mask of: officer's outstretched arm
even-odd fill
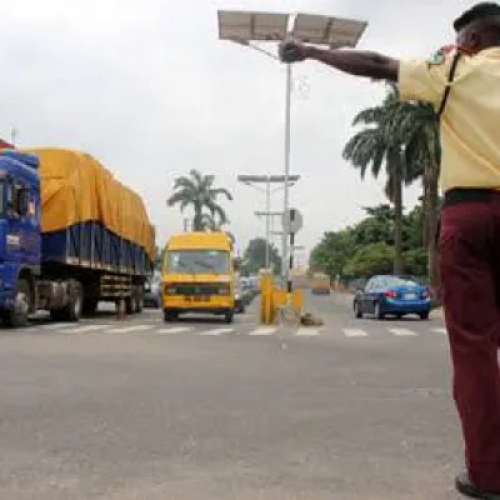
[[[280,57],[283,62],[293,62],[302,61],[308,59],[316,60],[349,74],[366,77],[374,79],[383,79],[393,81],[398,81],[399,61],[373,52],[348,50],[325,50],[312,46],[308,46],[291,42],[283,44],[280,48]]]
[[[418,100],[430,103],[437,109],[442,99],[453,58],[449,57],[441,50],[432,57],[426,60],[398,60],[372,52],[352,50],[325,50],[291,41],[287,41],[280,46],[279,52],[280,58],[283,62],[292,63],[309,59],[316,60],[346,73],[367,78],[388,80],[398,83],[400,100]],[[461,58],[462,64],[460,70],[462,74],[467,71],[468,63]]]
[[[376,79],[383,79],[396,82],[398,80],[399,62],[398,60],[373,52],[349,50],[324,50],[313,47],[307,47],[305,51],[306,58],[316,60],[349,74]]]

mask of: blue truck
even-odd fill
[[[141,198],[131,190],[121,184],[96,160],[89,155],[77,151],[47,148],[36,150],[22,151],[7,149],[0,151],[0,316],[6,326],[19,327],[27,325],[31,315],[41,310],[48,311],[53,321],[78,321],[82,315],[95,314],[99,301],[111,301],[126,308],[127,313],[138,313],[143,309],[144,285],[153,272],[155,246],[154,233]]]

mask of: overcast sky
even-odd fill
[[[144,196],[153,224],[158,228],[158,243],[162,245],[169,234],[183,227],[179,211],[165,207],[174,178],[194,168],[216,175],[218,183],[234,192],[235,201],[226,205],[232,230],[243,248],[250,237],[264,234],[264,221],[256,218],[252,212],[263,208],[264,196],[236,183],[237,174],[282,174],[283,168],[285,68],[253,50],[217,40],[217,9],[249,9],[311,13],[360,18],[370,23],[359,47],[402,57],[425,57],[454,38],[450,23],[459,13],[475,3],[463,0],[421,0],[417,3],[398,0],[245,0],[236,1],[186,0],[18,0],[2,3],[0,22],[1,75],[0,80],[0,136],[9,139],[11,125],[17,127],[20,146],[53,146],[83,149],[102,161],[118,178]],[[359,109],[379,103],[384,91],[380,85],[346,76],[311,61],[294,67],[296,90],[293,96],[291,166],[303,178],[291,193],[292,205],[302,209],[306,225],[297,240],[310,249],[327,230],[336,230],[363,217],[361,207],[383,202],[383,179],[360,181],[359,173],[341,159],[342,147],[353,132],[350,123]],[[418,185],[405,192],[406,205],[411,207],[419,193]],[[281,208],[282,195],[275,195],[273,210]]]

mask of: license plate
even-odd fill
[[[405,299],[408,300],[415,300],[416,298],[416,294],[412,293],[409,293],[405,294]]]
[[[207,302],[209,301],[209,297],[207,296],[194,296],[193,298],[194,302]]]

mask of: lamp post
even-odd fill
[[[279,43],[289,39],[319,46],[324,46],[332,48],[345,47],[355,47],[367,27],[367,23],[363,21],[318,15],[263,12],[224,10],[218,12],[219,39],[233,42],[253,49],[274,59],[279,59],[275,54],[257,45],[258,42]],[[283,213],[288,214],[290,207],[289,185],[290,171],[290,132],[291,110],[292,74],[291,64],[286,64],[285,107],[284,170],[284,190]],[[283,278],[287,278],[289,274],[288,255],[288,231],[284,226],[282,236],[283,256]]]
[[[265,231],[266,247],[265,266],[268,270],[270,266],[270,218],[276,214],[271,212],[271,194],[281,189],[281,187],[273,191],[270,187],[274,184],[284,184],[285,189],[294,185],[300,178],[298,175],[290,176],[286,180],[285,176],[273,175],[238,175],[238,181],[265,193],[265,211],[255,213],[259,216],[261,215],[266,217],[266,229]],[[263,190],[260,186],[261,184],[265,184],[265,188]],[[282,213],[277,214],[282,215]]]

